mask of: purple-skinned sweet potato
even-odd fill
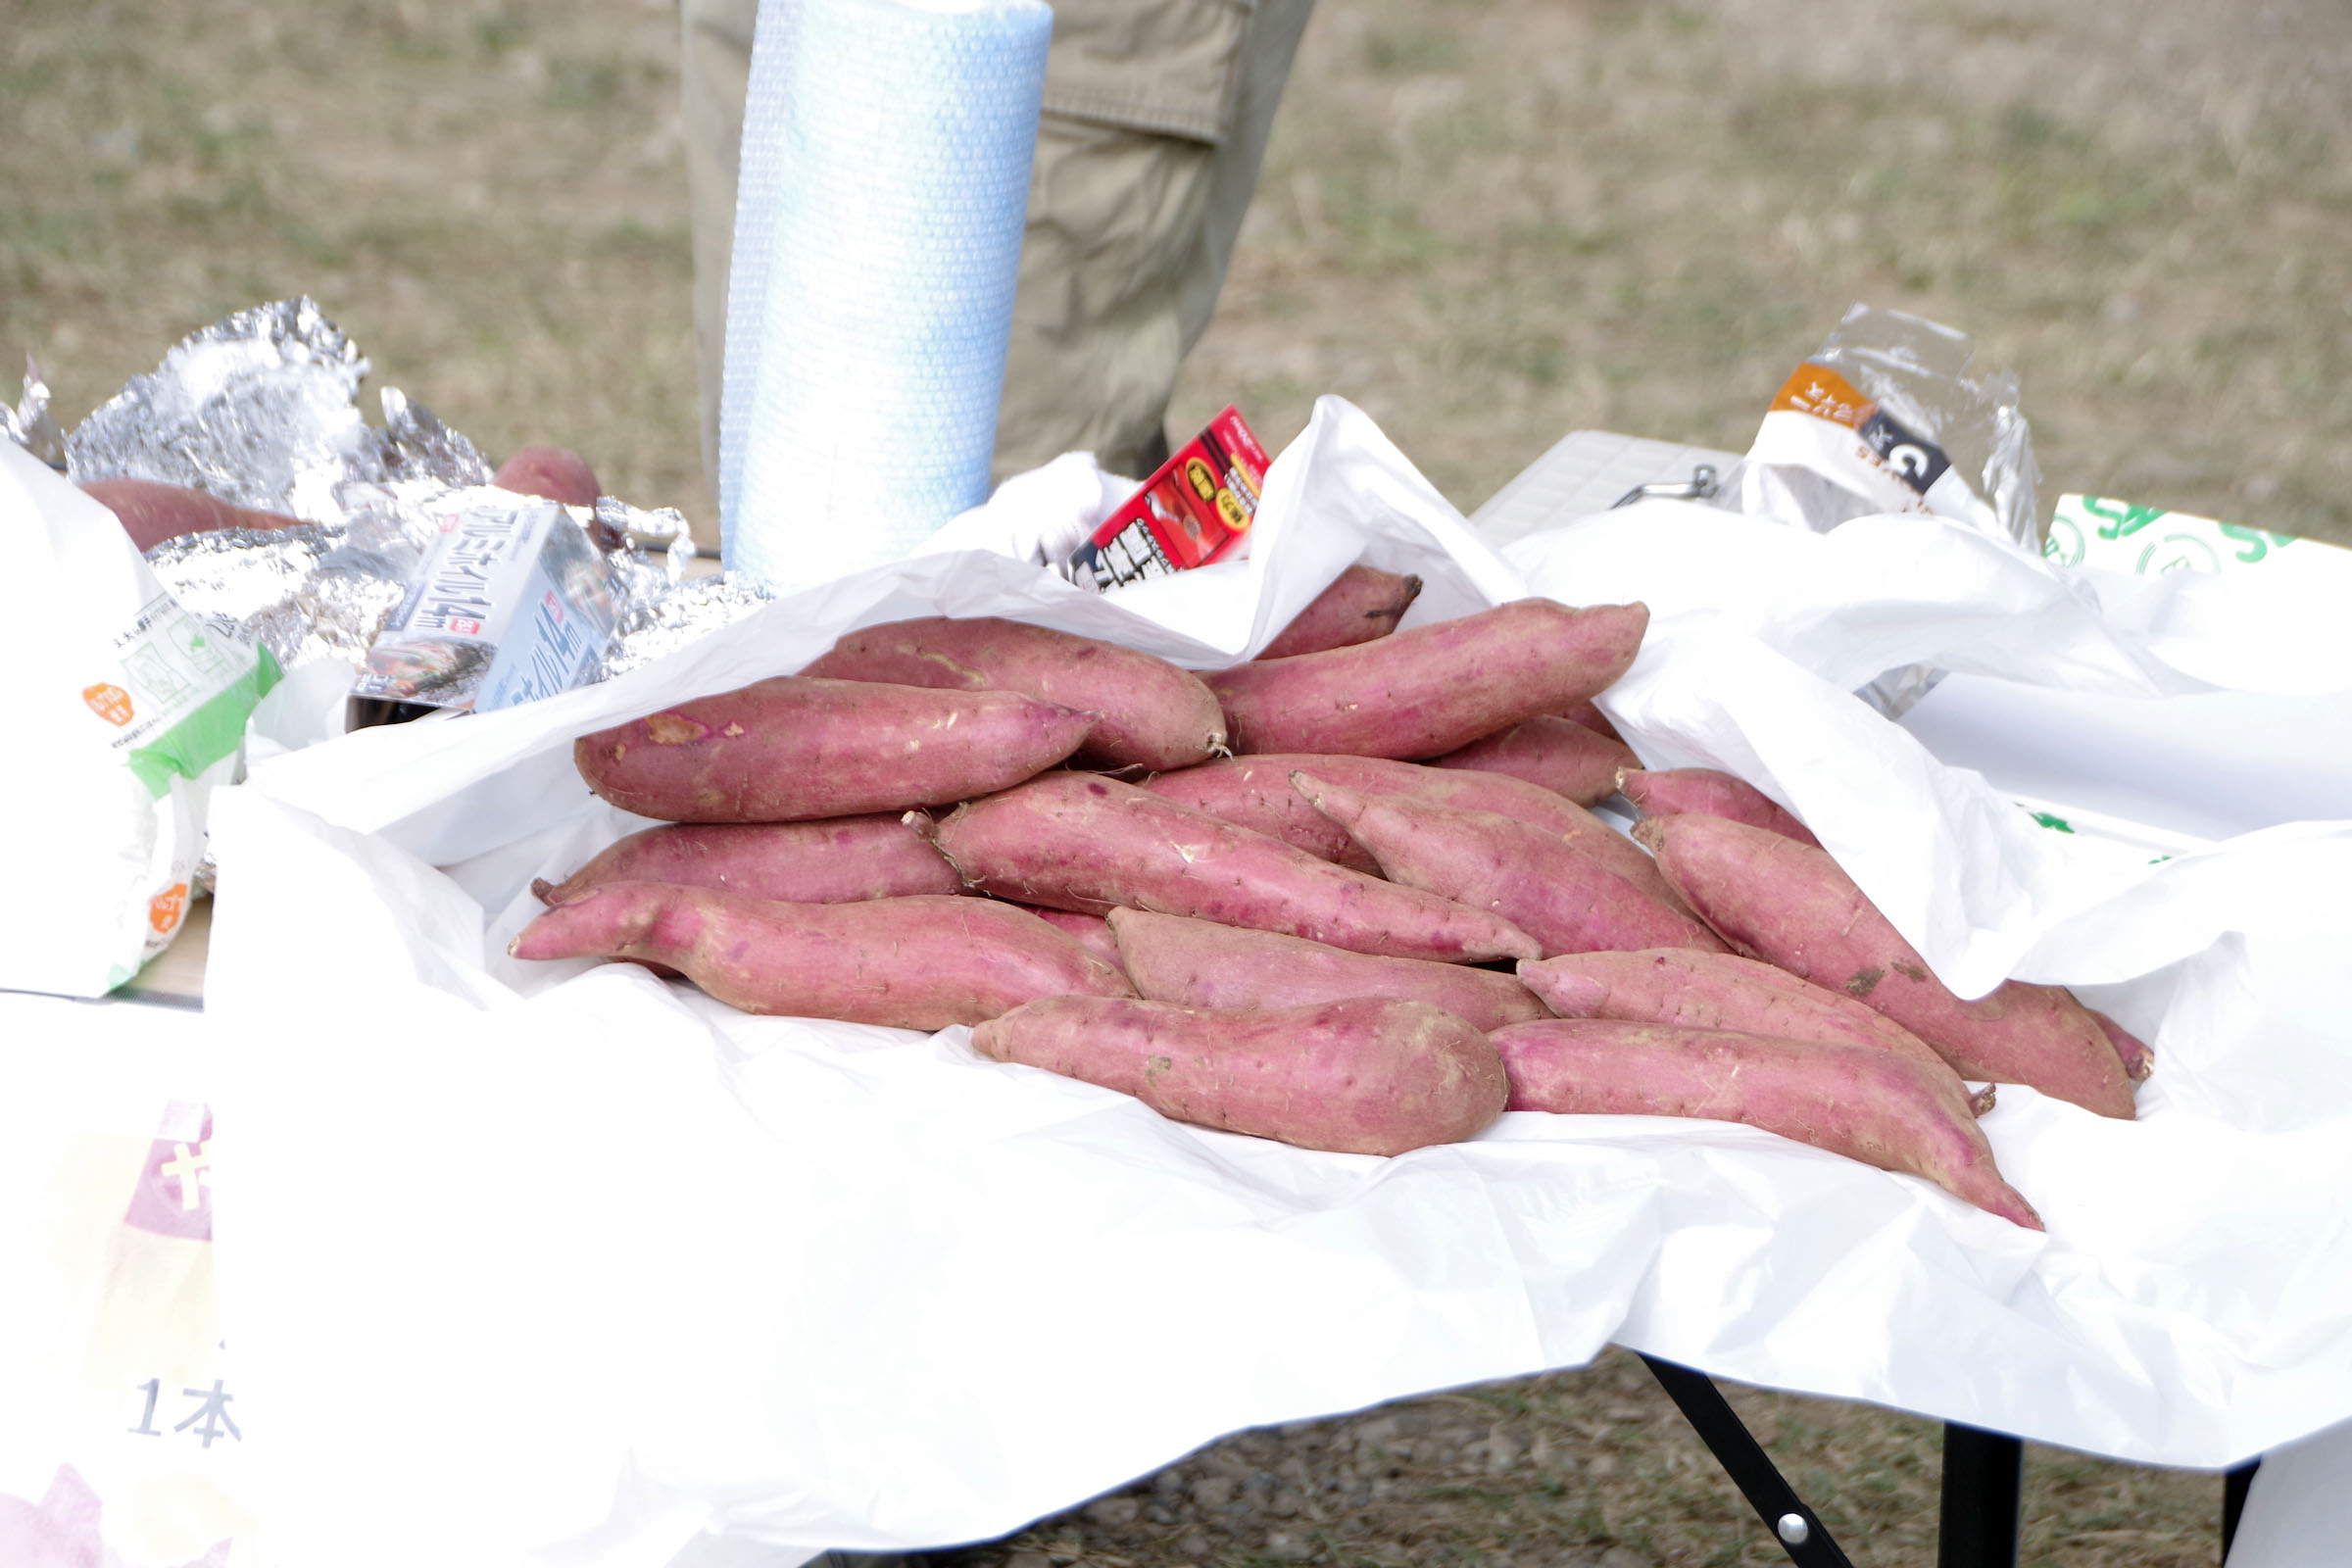
[[[2132,1089],[2117,1049],[2085,1008],[2061,989],[2010,981],[1979,1001],[1962,1001],[1937,980],[1918,954],[1827,852],[1762,828],[1703,813],[1645,818],[1635,831],[1656,853],[1661,870],[1694,909],[1736,950],[1865,1003],[1921,1038],[1966,1079],[2024,1084],[2100,1114],[2129,1120],[2134,1113]]]
[[[710,995],[742,1010],[930,1030],[984,1021],[1038,998],[1074,995],[1132,997],[1125,975],[1064,933],[1013,906],[960,896],[923,896],[828,905],[784,903],[673,884],[615,881],[546,909],[515,938],[509,952],[526,960],[591,956],[647,961],[680,971]]]
[[[1363,955],[1290,936],[1131,908],[1116,908],[1107,917],[1123,968],[1143,998],[1200,1007],[1282,1007],[1369,996],[1422,1001],[1441,1006],[1483,1030],[1547,1015],[1544,1006],[1528,988],[1509,976],[1473,966]]]
[[[1290,786],[1290,774],[1300,769],[1358,793],[1411,795],[1455,808],[1498,812],[1559,837],[1673,908],[1682,906],[1645,851],[1616,832],[1591,811],[1536,784],[1502,774],[1433,766],[1383,759],[1298,754],[1273,754],[1224,760],[1146,779],[1144,789],[1246,827],[1275,836],[1323,859],[1374,871],[1378,862]]]
[[[1010,691],[954,692],[901,685],[786,676],[684,703],[574,741],[575,764],[593,792],[626,810],[671,822],[794,821],[950,804],[1017,784],[1071,756],[1094,725],[1096,715]]]
[[[2110,1016],[2099,1010],[2086,1008],[2090,1016],[2116,1049],[2129,1078],[2135,1082],[2143,1081],[2151,1074],[2153,1066],[2153,1053],[2151,1048],[2125,1029]]]
[[[1119,948],[1107,920],[1102,915],[1086,912],[1021,905],[1024,909],[1073,938],[1091,953],[1123,969]]]
[[[1723,946],[1703,924],[1656,900],[1558,837],[1497,813],[1460,809],[1412,796],[1365,794],[1348,790],[1301,770],[1292,780],[1303,796],[1344,827],[1378,859],[1390,880],[1499,915],[1537,939],[1546,956],[1597,950],[1686,946],[1719,953]]]
[[[959,894],[961,881],[924,836],[893,814],[872,814],[788,823],[724,824],[677,823],[646,829],[616,841],[558,884],[534,881],[533,892],[545,904],[560,904],[593,887],[614,881],[661,882],[719,888],[751,897],[800,903],[839,903],[928,894]]]
[[[1772,831],[1804,844],[1819,847],[1819,840],[1795,816],[1744,780],[1724,771],[1696,767],[1652,771],[1630,766],[1617,775],[1614,786],[1645,815],[1704,814],[1722,817]]]
[[[1260,659],[1277,659],[1357,645],[1390,634],[1421,591],[1423,581],[1416,575],[1400,575],[1358,564],[1349,566],[1312,601],[1256,657]]]
[[[1682,949],[1584,953],[1519,963],[1519,979],[1557,1016],[1604,1018],[1690,1028],[1724,1029],[1791,1039],[1877,1046],[1911,1057],[1946,1074],[1952,1070],[1930,1047],[1887,1017],[1841,993],[1828,991],[1765,962],[1734,955]],[[1991,1107],[1990,1090],[1971,1101],[1980,1115]]]
[[[1588,698],[1556,710],[1554,715],[1573,721],[1611,740],[1623,743],[1623,737],[1614,724],[1592,700]]]
[[[1743,1033],[1597,1019],[1551,1019],[1508,1026],[1490,1035],[1511,1081],[1510,1109],[1572,1113],[1698,1117],[1743,1123],[1887,1170],[1922,1176],[1963,1200],[2032,1230],[2044,1228],[2031,1204],[2002,1179],[1958,1079],[1903,1054],[1873,1046],[1788,1040]]]
[[[801,673],[808,677],[890,683],[960,691],[1006,690],[1101,715],[1077,755],[1083,765],[1178,768],[1223,752],[1226,728],[1219,703],[1200,677],[1152,655],[1099,640],[995,617],[925,617],[884,624],[850,633]]]
[[[1389,1155],[1474,1137],[1500,1115],[1508,1090],[1501,1066],[1487,1035],[1443,1008],[1410,1000],[1361,999],[1274,1009],[1207,1009],[1161,1003],[1072,996],[1033,1003],[974,1028],[973,1047],[994,1059],[1030,1065],[1133,1096],[1171,1119],[1330,1152]]]
[[[1546,599],[1529,599],[1346,648],[1243,663],[1205,677],[1225,710],[1229,744],[1236,753],[1302,752],[1405,759],[1440,756],[1537,713],[1551,711],[1607,687],[1631,665],[1649,618],[1643,605],[1571,609]]]
[[[1539,714],[1432,760],[1432,766],[1504,774],[1533,783],[1588,808],[1616,791],[1620,772],[1638,767],[1639,760],[1631,749],[1578,723],[1552,714]]]
[[[967,805],[928,827],[933,841],[970,886],[995,897],[1102,914],[1123,906],[1282,932],[1359,952],[1451,962],[1540,956],[1536,941],[1501,917],[1325,862],[1273,838],[1231,824],[1118,781],[1078,773],[1056,773]]]

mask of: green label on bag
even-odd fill
[[[247,721],[257,702],[278,682],[282,671],[267,647],[258,649],[256,663],[220,692],[200,705],[148,744],[129,750],[125,762],[155,798],[166,795],[173,776],[193,779],[223,759],[234,754],[241,745]]]
[[[2071,494],[2060,497],[2046,537],[2043,555],[2063,566],[2085,565],[2145,576],[2178,570],[2214,571],[2242,568],[2274,559],[2289,545],[2303,545],[2299,556],[2334,551],[2334,547],[2302,541],[2298,537],[2099,497]]]

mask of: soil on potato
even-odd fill
[[[1230,400],[1278,447],[1325,391],[1354,400],[1467,512],[1571,428],[1600,428],[1743,450],[1779,382],[1853,300],[1903,308],[1968,330],[2019,375],[2049,498],[2077,489],[2352,544],[2352,11],[2337,0],[1320,0],[1216,319],[1187,367],[1169,420],[1180,439]],[[496,456],[531,440],[577,447],[614,494],[710,518],[697,437],[674,4],[656,0],[12,0],[0,21],[0,354],[36,353],[69,424],[196,327],[256,302],[308,291],[372,357],[374,385],[400,385]],[[1149,1568],[1267,1564],[1769,1564],[1782,1556],[1637,1360],[1613,1351],[1596,1365],[1226,1440],[1133,1487],[956,1559]],[[1938,1428],[1873,1408],[1740,1391],[1734,1399],[1858,1562],[1932,1562]],[[2220,1481],[2034,1449],[2028,1463],[2027,1560],[2079,1567],[2214,1562]]]

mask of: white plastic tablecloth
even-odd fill
[[[1106,601],[1002,557],[931,557],[827,585],[612,683],[498,715],[368,732],[272,761],[218,804],[219,898],[207,1017],[219,1029],[222,1298],[252,1407],[293,1434],[256,1484],[285,1561],[659,1563],[687,1538],[888,1549],[986,1538],[1144,1472],[1227,1430],[1585,1360],[1611,1340],[1748,1382],[1875,1401],[2130,1459],[2219,1467],[2352,1414],[2352,971],[2339,889],[2352,874],[2352,824],[2287,823],[2158,858],[2129,836],[2055,832],[1845,694],[1880,669],[1925,659],[1988,679],[2149,705],[2263,682],[2324,693],[2351,668],[2331,624],[2234,600],[2227,581],[2139,584],[2076,577],[1932,519],[1866,518],[1820,537],[1656,502],[1490,551],[1357,412],[1330,399],[1271,473],[1251,559]],[[1357,554],[1430,579],[1418,620],[1535,591],[1581,603],[1641,596],[1656,613],[1642,660],[1604,703],[1646,761],[1735,766],[1800,811],[1948,981],[1981,991],[2005,974],[2077,984],[2158,1049],[2136,1123],[2110,1122],[2012,1086],[1984,1124],[2005,1172],[2048,1219],[2046,1236],[2021,1231],[1928,1187],[1739,1127],[1649,1118],[1507,1115],[1481,1140],[1388,1160],[1321,1154],[1168,1123],[1127,1098],[975,1056],[964,1037],[743,1016],[628,966],[514,963],[502,947],[529,910],[524,887],[636,824],[589,799],[568,766],[573,734],[804,662],[849,627],[924,612],[1013,613],[1211,666],[1247,654]]]

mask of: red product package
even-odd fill
[[[1253,521],[1268,458],[1235,408],[1229,406],[1199,435],[1174,454],[1069,558],[1077,578],[1101,590],[1211,563],[1234,553]]]

